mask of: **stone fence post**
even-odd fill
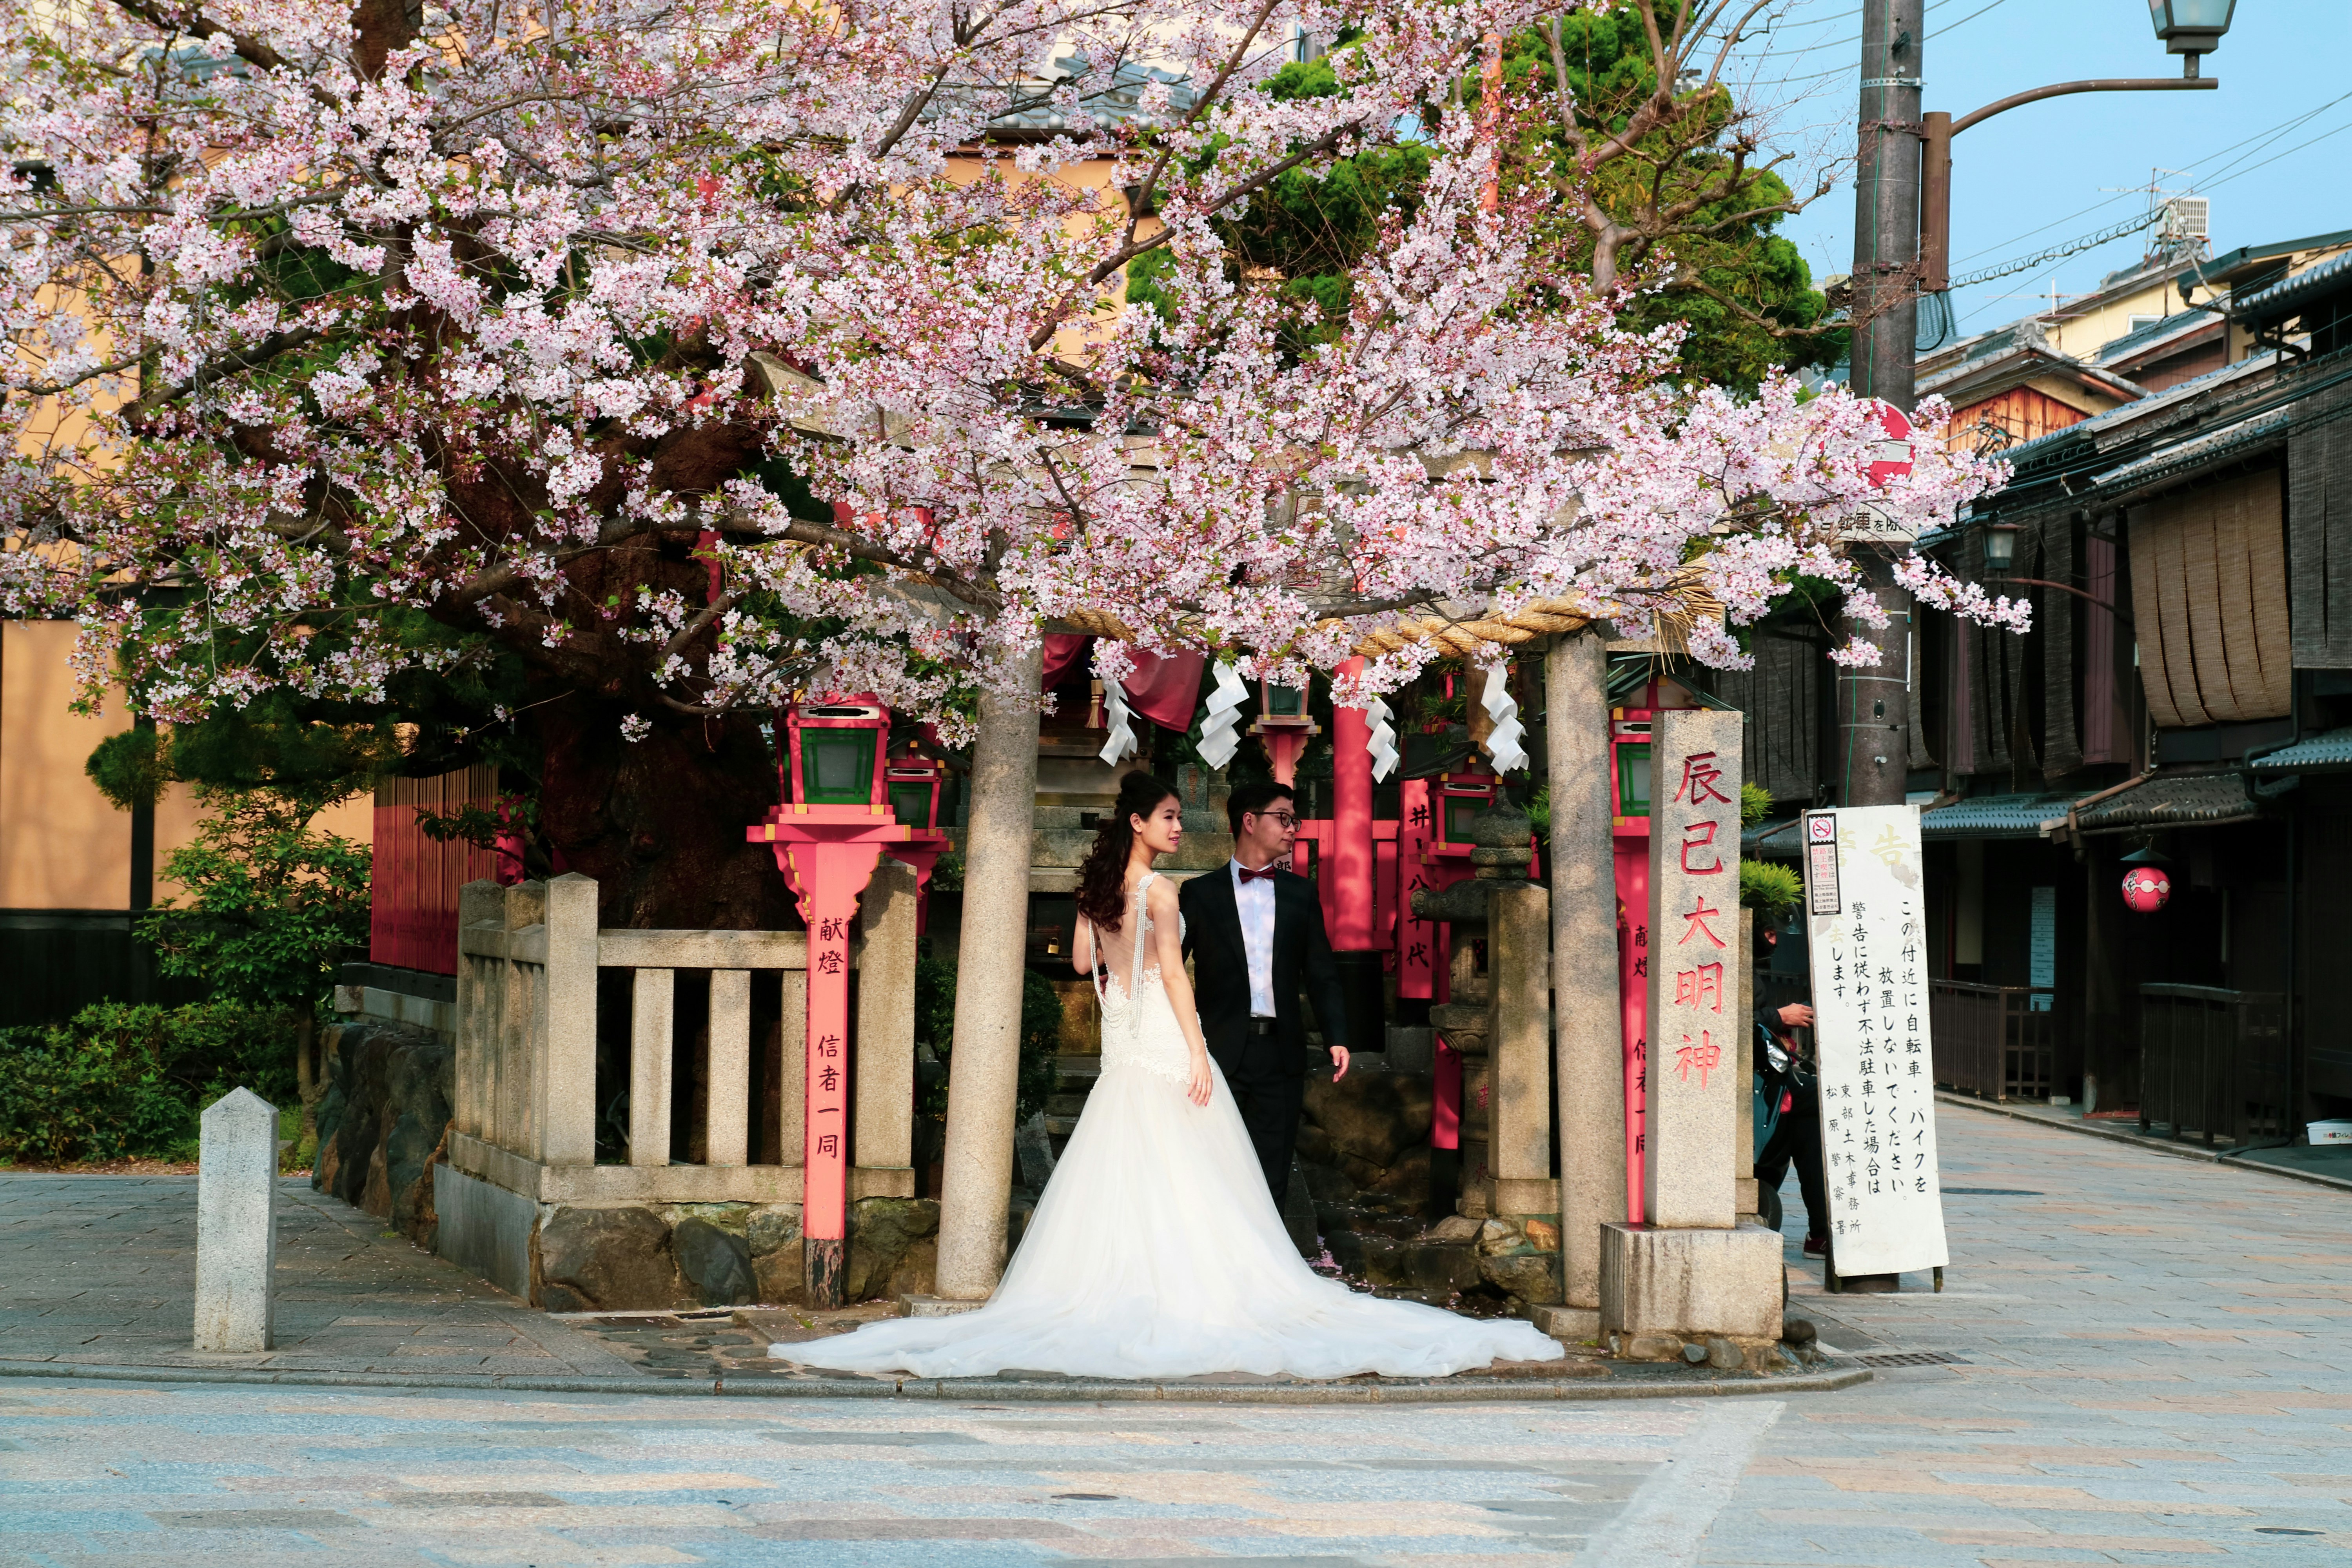
[[[278,1115],[275,1107],[240,1087],[208,1107],[201,1115],[194,1347],[197,1352],[248,1353],[273,1349],[274,1312],[275,1219]]]

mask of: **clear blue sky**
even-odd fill
[[[2352,17],[2342,4],[2310,0],[2241,0],[2230,33],[2200,69],[2222,83],[2215,91],[2076,94],[2012,110],[1955,139],[1952,261],[1955,277],[2079,237],[2142,212],[2151,174],[2168,188],[2210,196],[2214,251],[2352,227]],[[2153,37],[2146,0],[1928,0],[1923,105],[1959,116],[2019,89],[2080,78],[2179,76],[2181,63]],[[1858,98],[1860,5],[1852,0],[1790,0],[1766,42],[1747,49],[1754,99],[1776,106],[1775,140],[1812,158],[1852,155]],[[2103,274],[2137,260],[2146,238],[2137,236],[1953,294],[1963,336],[2029,313],[2055,283],[2061,294],[2087,292]],[[1854,206],[1852,179],[1782,226],[1820,278],[1851,269]]]

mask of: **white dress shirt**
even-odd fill
[[[1273,879],[1263,876],[1244,883],[1240,876],[1244,868],[1236,858],[1229,863],[1248,964],[1252,1017],[1274,1018],[1277,1013],[1271,967],[1276,921],[1276,893]]]

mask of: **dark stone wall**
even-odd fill
[[[433,1250],[437,1230],[431,1167],[444,1156],[454,1094],[455,1046],[436,1034],[415,1026],[360,1018],[331,1026],[322,1037],[326,1085],[318,1110],[319,1146],[312,1185],[385,1220],[419,1247]]]
[[[653,1310],[753,1304],[798,1304],[803,1300],[803,1253],[798,1205],[699,1205],[556,1208],[544,1218],[532,1240],[532,1303],[550,1311]],[[938,1205],[932,1200],[871,1198],[852,1205],[844,1296],[853,1302],[934,1289]]]

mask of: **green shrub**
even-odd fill
[[[289,1041],[280,1012],[216,1000],[173,1008],[107,1003],[88,1007],[68,1023],[47,1029],[16,1028],[0,1032],[0,1160],[56,1163],[136,1157],[193,1159],[200,1109],[240,1084],[276,1102],[285,1103],[292,1085]]]
[[[1055,1057],[1063,1016],[1059,996],[1050,983],[1034,970],[1024,970],[1016,1119],[1024,1119],[1044,1108],[1055,1085]],[[942,1067],[950,1062],[952,1045],[957,965],[946,959],[925,957],[918,960],[915,993],[915,1037],[919,1047],[928,1045]],[[944,1072],[936,1082],[919,1089],[918,1111],[925,1115],[944,1115],[949,1089]]]
[[[1739,863],[1741,905],[1758,910],[1759,915],[1776,922],[1801,901],[1804,893],[1801,875],[1794,868],[1780,863],[1746,859]]]

